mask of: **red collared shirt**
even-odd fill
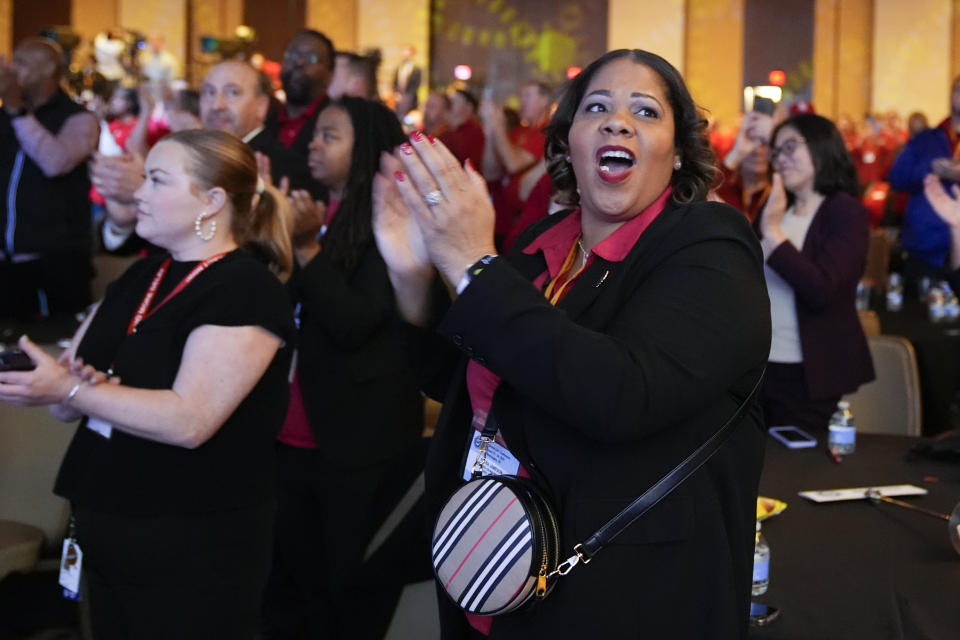
[[[282,105],[277,116],[279,125],[277,136],[277,140],[287,148],[291,147],[305,124],[314,114],[322,102],[328,97],[324,94],[309,105],[299,116],[292,118],[288,114],[286,105]]]
[[[542,251],[548,269],[534,280],[534,285],[542,291],[546,283],[556,277],[568,255],[573,244],[581,233],[581,212],[579,209],[543,233],[524,249],[523,253],[530,255]],[[642,234],[663,210],[672,192],[672,187],[668,187],[655,201],[639,214],[622,225],[609,236],[593,247],[587,261],[587,267],[594,262],[596,255],[609,262],[623,262]]]

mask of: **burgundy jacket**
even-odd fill
[[[854,391],[862,384],[874,379],[873,364],[855,305],[856,287],[865,267],[869,238],[868,214],[861,202],[846,193],[840,192],[826,198],[814,215],[801,251],[789,242],[783,242],[768,258],[766,263],[794,289],[803,363],[803,369],[810,396],[815,399],[835,397]],[[755,228],[759,229],[759,217]]]

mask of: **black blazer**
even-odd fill
[[[769,350],[770,322],[761,251],[744,217],[730,206],[707,202],[684,206],[670,203],[620,264],[596,259],[555,309],[529,282],[546,269],[542,254],[525,255],[516,250],[485,268],[452,305],[435,332],[410,330],[411,346],[420,357],[419,374],[429,393],[445,400],[427,465],[426,508],[434,519],[445,499],[461,482],[465,447],[470,436],[471,410],[464,375],[467,355],[502,377],[493,406],[507,443],[520,461],[550,493],[559,512],[563,554],[620,511],[713,434],[733,414],[757,380]],[[755,401],[728,443],[708,463],[593,560],[561,580],[550,597],[528,613],[494,619],[494,638],[573,637],[634,638],[745,638],[751,578],[756,496],[764,445],[760,408]],[[441,595],[443,638],[465,637],[465,617]],[[556,214],[532,226],[516,244],[522,247],[567,214]]]
[[[300,309],[298,365],[304,402],[320,455],[333,467],[356,468],[383,461],[401,453],[420,438],[423,426],[423,397],[416,385],[402,349],[393,291],[382,259],[372,240],[358,266],[347,276],[333,266],[322,252],[303,268],[296,270],[288,283],[288,290]]]
[[[803,361],[802,365],[810,397],[814,399],[837,397],[856,390],[858,386],[875,378],[872,360],[855,304],[856,288],[865,268],[869,239],[868,215],[864,206],[849,194],[838,192],[824,200],[815,213],[800,251],[790,242],[783,242],[767,259],[767,264],[781,276],[795,291],[796,309]]]

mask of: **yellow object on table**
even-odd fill
[[[762,521],[778,514],[785,510],[787,506],[785,502],[768,497],[758,496],[757,501],[757,507],[756,516],[758,521]]]

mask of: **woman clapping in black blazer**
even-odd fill
[[[493,213],[482,177],[469,164],[464,170],[442,145],[416,136],[383,164],[377,181],[376,236],[393,282],[427,393],[445,401],[426,468],[426,508],[434,518],[448,495],[464,481],[464,455],[489,413],[495,413],[503,447],[553,501],[558,511],[561,545],[566,551],[608,520],[719,429],[755,385],[769,349],[769,315],[759,246],[745,218],[731,207],[704,200],[716,174],[705,126],[678,72],[659,56],[636,50],[618,50],[593,62],[567,87],[547,132],[546,160],[554,185],[572,208],[534,224],[507,256],[493,256]],[[746,636],[756,496],[764,439],[758,403],[754,402],[730,439],[709,462],[584,567],[559,580],[550,596],[528,611],[494,618],[469,617],[440,594],[443,638],[738,638]],[[436,272],[460,293],[445,313],[429,303]]]

